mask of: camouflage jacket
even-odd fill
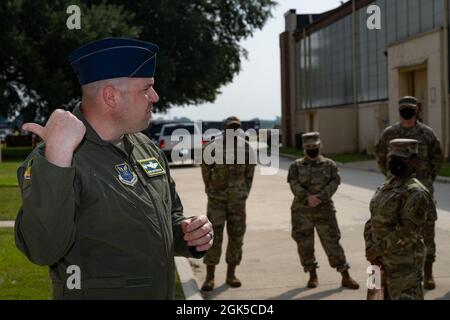
[[[387,153],[389,152],[389,141],[398,138],[402,138],[415,139],[419,141],[419,150],[417,167],[416,172],[416,176],[432,193],[432,184],[438,174],[443,162],[443,152],[439,141],[431,128],[418,121],[417,122],[417,126],[410,128],[404,128],[398,123],[386,128],[382,134],[376,147],[376,151],[378,166],[385,176],[389,176]]]
[[[409,178],[405,180],[400,180],[396,178],[391,178],[378,188],[370,202],[370,210],[371,216],[365,226],[364,235],[366,246],[366,250],[374,246],[382,258],[383,264],[390,265],[409,264],[413,263],[413,259],[423,255],[425,250],[422,234],[422,230],[426,221],[429,211],[434,209],[434,204],[431,195],[424,185],[414,178]]]
[[[208,197],[225,200],[230,198],[237,199],[246,199],[250,191],[253,179],[256,162],[254,156],[254,151],[247,141],[240,141],[243,143],[242,147],[235,146],[233,150],[227,149],[226,142],[222,135],[203,147],[204,152],[207,148],[214,148],[221,144],[223,149],[223,157],[222,163],[216,163],[208,164],[203,161],[201,167],[202,175],[205,186],[205,191]],[[237,154],[239,150],[244,152],[245,158],[243,163],[239,163]]]
[[[319,155],[319,157],[315,162],[305,157],[294,161],[290,166],[287,180],[295,197],[293,206],[294,205],[300,209],[311,209],[307,203],[307,196],[318,194],[322,202],[317,208],[319,208],[327,204],[332,204],[332,196],[336,191],[340,183],[340,178],[337,167],[334,161]]]

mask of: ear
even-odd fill
[[[119,92],[113,86],[109,85],[107,85],[102,89],[102,93],[103,99],[105,104],[112,108],[115,108],[117,105],[117,100]]]

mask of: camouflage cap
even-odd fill
[[[230,116],[224,120],[224,125],[225,127],[229,127],[233,125],[238,125],[239,127],[241,126],[241,122],[239,118],[235,116]]]
[[[417,98],[416,98],[412,96],[403,96],[399,101],[399,109],[405,108],[408,107],[412,107],[417,108],[417,104],[418,104]]]
[[[390,151],[387,156],[409,157],[415,154],[416,156],[418,153],[418,141],[413,139],[394,139],[389,142],[390,147]]]
[[[302,135],[302,141],[304,146],[311,145],[315,146],[321,143],[320,137],[320,133],[318,132],[310,132]]]

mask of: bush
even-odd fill
[[[32,147],[9,147],[5,148],[2,148],[1,153],[2,151],[2,159],[5,160],[23,160],[30,154],[33,149]]]

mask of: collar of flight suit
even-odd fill
[[[80,107],[81,106],[76,106],[72,112],[78,119],[82,121],[86,128],[86,132],[85,137],[86,139],[99,145],[106,146],[112,145],[109,142],[102,140],[95,130],[92,127],[89,123],[84,116]]]
[[[112,144],[108,142],[101,139],[101,138],[86,119],[83,114],[81,109],[80,106],[78,106],[74,108],[73,113],[78,119],[82,121],[86,128],[86,131],[85,138],[90,141],[96,144],[103,146],[112,146]],[[132,148],[136,145],[140,144],[135,140],[131,134],[125,134],[123,139],[127,139],[130,143]]]

